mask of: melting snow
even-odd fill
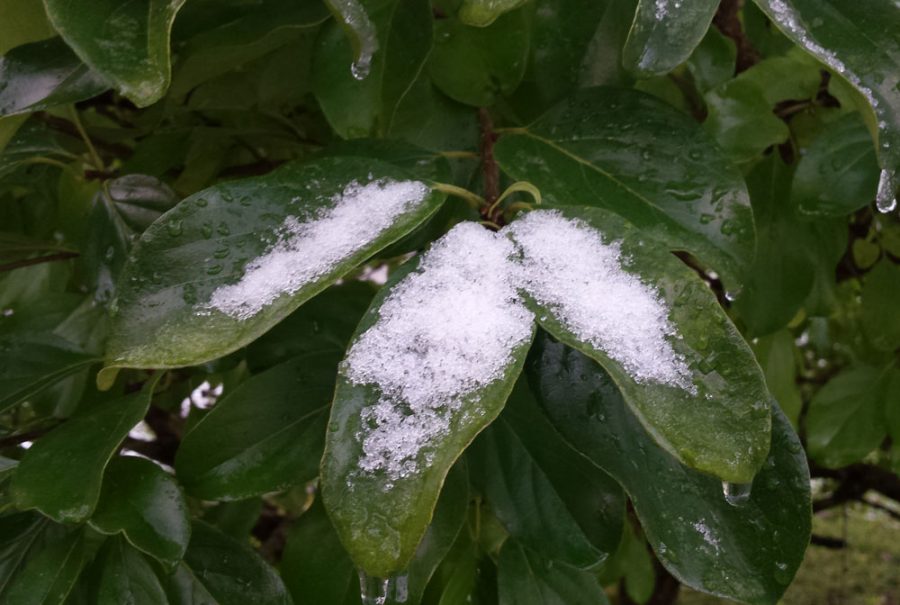
[[[580,220],[568,219],[553,211],[534,211],[510,226],[509,231],[523,253],[522,277],[526,291],[539,302],[551,308],[566,328],[576,336],[620,363],[638,383],[657,382],[695,392],[691,372],[682,356],[675,352],[668,339],[677,335],[668,318],[668,307],[655,290],[621,267],[625,260],[617,242],[603,243],[599,232]]]
[[[388,229],[399,215],[410,210],[426,198],[430,190],[424,183],[416,181],[394,181],[383,179],[362,185],[354,181],[332,200],[334,205],[312,217],[287,216],[279,230],[277,242],[264,254],[248,264],[242,277],[237,283],[219,287],[213,293],[207,308],[217,310],[237,319],[246,319],[255,315],[281,295],[294,293],[358,251]]]
[[[381,394],[379,401],[362,410],[359,437],[363,452],[358,466],[365,472],[383,471],[391,482],[419,471],[420,453],[426,451],[424,462],[429,463],[428,446],[450,431],[451,423],[468,395],[500,378],[510,361],[511,350],[530,339],[533,318],[519,299],[510,257],[516,252],[512,242],[474,223],[461,223],[434,244],[417,269],[398,284],[380,307],[378,321],[359,337],[346,356],[344,371],[351,383],[376,385]],[[484,412],[476,404],[464,413],[476,415]]]

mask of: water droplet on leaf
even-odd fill
[[[722,485],[723,492],[726,502],[732,506],[741,506],[747,502],[751,495],[752,483],[741,483],[723,482]]]

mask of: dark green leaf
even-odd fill
[[[582,571],[559,562],[544,559],[512,539],[505,543],[500,553],[498,564],[499,605],[607,605],[608,601],[596,577],[591,573]]]
[[[467,25],[452,16],[435,22],[435,44],[428,65],[432,80],[440,90],[458,102],[475,106],[492,106],[499,96],[512,92],[522,79],[525,72],[530,45],[529,29],[526,25],[526,15],[524,8],[502,15],[488,27],[475,27]]]
[[[522,381],[511,396],[504,414],[475,441],[469,451],[474,482],[488,500],[494,513],[514,538],[546,559],[565,563],[581,569],[594,567],[616,550],[621,534],[624,500],[621,490],[611,478],[588,462],[561,440],[543,416],[528,416],[527,409],[514,403],[520,398],[531,396]]]
[[[3,602],[18,605],[53,605],[64,602],[78,578],[86,559],[84,533],[80,528],[66,529],[59,526],[45,525],[44,530],[33,546],[23,549],[28,556],[2,596]]]
[[[190,518],[184,497],[175,479],[154,463],[144,459],[130,456],[122,456],[112,460],[105,473],[99,501],[90,522],[93,527],[104,534],[122,533],[131,544],[170,567],[174,567],[182,557],[187,547],[190,534]]]
[[[782,330],[773,334],[754,340],[754,349],[765,375],[768,388],[789,420],[796,427],[803,403],[797,381],[797,363],[795,359],[795,353],[796,349],[793,336],[788,330]]]
[[[107,541],[93,565],[95,584],[92,591],[95,596],[92,602],[98,605],[120,605],[126,603],[130,605],[167,605],[167,599],[162,587],[149,562],[141,553],[126,542],[124,538],[118,537]]]
[[[344,33],[339,22],[329,25],[319,38],[313,59],[313,88],[322,110],[334,130],[343,138],[356,138],[391,131],[395,112],[422,71],[432,45],[432,17],[430,4],[422,0],[371,0],[363,3],[374,28],[377,39],[370,67],[361,67],[360,59],[355,58],[351,42]],[[367,70],[364,76],[359,69]]]
[[[525,0],[463,0],[462,5],[457,13],[461,22],[467,25],[479,27],[485,27],[491,24],[501,15],[517,8],[525,2]]]
[[[813,141],[799,161],[791,195],[791,203],[805,215],[843,217],[871,203],[875,196],[879,171],[871,136],[858,114],[852,113],[828,125]]]
[[[900,267],[886,259],[880,262],[866,276],[862,291],[862,324],[863,330],[878,350],[892,351],[900,346],[900,314],[896,305],[900,299]]]
[[[807,447],[811,457],[827,467],[836,468],[857,462],[879,446],[888,433],[885,418],[886,406],[896,405],[900,397],[900,380],[894,380],[895,371],[889,365],[883,368],[859,366],[845,370],[830,380],[812,399],[806,419],[807,437]]]
[[[364,181],[374,191],[379,180],[408,182],[400,186],[425,190],[426,185],[410,183],[404,171],[376,160],[332,157],[305,164],[291,164],[265,176],[223,183],[187,198],[153,224],[140,239],[122,274],[107,357],[111,366],[166,367],[190,365],[217,358],[251,342],[305,302],[380,249],[409,232],[436,210],[444,195],[432,192],[407,204],[392,217],[381,216],[374,226],[361,224],[360,219],[373,217],[371,194],[355,201],[352,195]],[[335,207],[346,209],[337,224],[342,233],[351,228],[361,232],[354,240],[333,244],[334,235],[326,232]],[[281,263],[290,255],[292,262],[279,269],[281,282],[266,277],[272,262]],[[318,231],[303,230],[304,224],[326,225]],[[343,199],[359,207],[354,211],[337,203]],[[311,246],[326,256],[313,255]]]
[[[737,53],[734,41],[724,35],[715,27],[710,27],[703,39],[691,55],[687,62],[688,69],[693,77],[695,85],[700,93],[705,93],[732,78],[735,72],[736,57]]]
[[[99,0],[93,3],[89,11],[82,6],[65,0],[44,0],[48,16],[54,27],[80,58],[122,93],[141,107],[149,105],[161,98],[169,84],[170,68],[169,34],[174,17],[185,0],[138,0],[122,4],[117,0]]]
[[[12,492],[19,509],[35,508],[44,514],[60,522],[80,522],[86,520],[95,509],[100,495],[102,479],[106,466],[132,427],[140,421],[148,410],[154,380],[147,384],[142,392],[98,403],[85,409],[37,441],[26,453],[22,459],[13,480]]]
[[[730,284],[737,284],[739,274],[752,258],[754,246],[753,220],[746,189],[739,172],[727,163],[708,136],[688,117],[649,96],[635,91],[599,88],[578,92],[528,127],[502,136],[495,150],[498,162],[514,179],[530,181],[540,189],[547,203],[564,206],[597,206],[613,211],[674,249],[688,250],[715,268]]]
[[[278,573],[247,545],[223,534],[217,530],[201,522],[195,522],[189,547],[184,561],[167,581],[166,591],[170,605],[285,605],[291,605],[291,599]]]
[[[24,512],[0,517],[0,594],[8,586],[26,555],[41,533],[50,522],[44,517],[33,512]]]
[[[871,0],[864,2],[847,2],[840,0],[755,0],[756,4],[770,17],[783,33],[855,87],[875,115],[869,120],[870,128],[877,133],[880,164],[892,181],[900,167],[900,94],[896,76],[900,69],[900,12],[893,3],[882,0]],[[890,194],[892,199],[896,192],[898,183],[894,182]]]
[[[636,534],[635,530],[630,521],[624,524],[624,529],[618,549],[612,559],[601,568],[600,579],[601,584],[606,585],[611,584],[621,578],[624,582],[624,589],[629,598],[638,603],[642,604],[648,601],[654,592],[656,581],[656,574],[649,547],[643,537]]]
[[[640,0],[635,18],[623,51],[623,60],[625,67],[640,76],[659,75],[671,71],[686,60],[700,43],[708,29],[719,3],[715,0],[696,0],[689,2],[670,0]]]
[[[452,366],[469,362],[457,355],[453,344],[447,345],[442,326],[420,322],[435,321],[434,314],[464,313],[462,309],[453,308],[455,292],[443,291],[432,293],[440,310],[428,310],[421,307],[430,303],[415,298],[403,303],[403,315],[387,320],[380,315],[383,303],[398,309],[398,299],[389,297],[395,289],[404,297],[419,283],[430,283],[430,272],[448,271],[457,280],[469,279],[469,274],[457,275],[458,268],[446,269],[450,261],[439,261],[418,270],[418,262],[410,262],[395,273],[376,297],[359,326],[347,359],[341,367],[329,424],[321,475],[324,501],[342,541],[357,565],[373,577],[387,577],[402,570],[412,557],[428,525],[442,485],[450,467],[475,436],[499,414],[522,367],[532,335],[523,310],[508,306],[509,320],[497,336],[500,347],[510,347],[501,361],[488,354],[490,367],[499,364],[488,379],[461,386]],[[366,342],[364,356],[373,354],[372,346],[383,349],[385,355],[415,366],[414,372],[434,373],[438,364],[451,364],[450,374],[442,378],[451,391],[439,390],[431,409],[415,411],[409,408],[408,389],[385,393],[370,379],[357,383],[348,376],[356,344]],[[498,240],[473,242],[477,234],[496,238],[472,225],[465,225],[439,241],[445,258],[468,258],[480,265],[484,254],[501,253],[502,244]],[[412,337],[407,330],[399,340],[382,334],[405,325],[419,336]],[[407,434],[389,455],[383,440],[395,439],[400,432]],[[474,316],[465,320],[488,331],[492,326]],[[463,297],[475,294],[465,289],[480,284],[474,280],[469,284],[458,284]],[[492,293],[502,291],[500,283],[489,282]],[[477,252],[451,246],[485,247]],[[487,300],[483,304],[495,307],[500,301]],[[390,414],[382,420],[372,415]]]
[[[773,414],[774,426],[770,455],[752,484],[751,492],[738,486],[729,486],[731,504],[723,494],[724,485],[716,479],[683,466],[657,445],[627,408],[610,376],[590,359],[547,338],[540,338],[529,369],[541,407],[563,436],[590,459],[617,479],[628,493],[648,539],[665,567],[682,582],[698,590],[749,603],[775,605],[801,563],[811,532],[809,475],[802,446],[784,416],[777,411]]]
[[[84,64],[59,37],[20,46],[0,57],[0,115],[9,115],[45,109],[90,98],[106,90],[109,86],[102,77]]]
[[[32,120],[27,122],[16,131],[0,154],[0,177],[5,177],[19,167],[39,157],[51,157],[55,159],[70,159],[74,157],[61,143],[62,138],[41,123]]]
[[[660,245],[615,215],[593,208],[567,208],[556,212],[534,211],[511,225],[512,238],[522,247],[525,278],[532,272],[537,276],[526,285],[540,324],[554,336],[600,362],[622,390],[626,402],[659,444],[690,466],[733,482],[750,482],[766,458],[770,440],[769,394],[759,367],[749,347],[719,305],[711,290],[697,275]],[[548,275],[572,275],[582,272],[585,291],[607,292],[586,300],[567,290],[568,284],[554,282]],[[600,246],[616,245],[613,270],[598,260],[587,269],[571,264],[591,262],[586,255],[600,255]],[[606,322],[629,327],[623,337],[604,327],[582,327],[586,316],[608,318]],[[540,235],[552,229],[555,237],[571,239],[567,248],[551,248]],[[630,350],[627,343],[644,342],[642,351]],[[666,327],[652,328],[660,320]]]
[[[185,437],[178,451],[175,464],[179,478],[190,494],[208,500],[235,500],[281,490],[293,485],[300,485],[316,477],[323,447],[328,413],[339,357],[331,352],[316,351],[306,353],[249,379],[224,397]]]

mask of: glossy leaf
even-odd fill
[[[148,560],[141,553],[126,542],[124,538],[118,537],[108,541],[98,555],[94,566],[96,577],[96,584],[93,589],[96,605],[118,605],[124,603],[136,605],[158,605],[167,603],[164,591]]]
[[[188,492],[205,500],[235,500],[282,490],[293,485],[300,485],[317,477],[339,356],[332,352],[310,351],[249,379],[230,392],[185,436],[178,451],[175,464],[178,476]]]
[[[773,334],[754,340],[754,350],[764,372],[769,390],[778,403],[779,407],[785,414],[794,426],[796,426],[802,409],[803,402],[797,380],[796,346],[791,332],[787,330],[782,330]]]
[[[272,252],[274,233],[302,217],[311,217],[334,206],[332,196],[338,196],[351,182],[371,182],[379,179],[406,180],[404,171],[378,161],[359,158],[324,158],[307,164],[291,164],[265,176],[222,183],[187,198],[153,224],[141,237],[123,271],[107,354],[109,365],[133,367],[174,367],[195,364],[219,357],[251,342],[305,302],[380,249],[409,232],[436,210],[444,195],[433,192],[396,217],[393,224],[365,240],[356,242],[357,247],[304,283],[285,284],[281,292],[254,292],[263,299],[250,298],[231,301],[250,306],[251,312],[236,312],[240,319],[212,307],[210,301],[216,291],[240,283],[253,268],[252,263]]]
[[[809,456],[827,467],[834,468],[848,465],[859,461],[879,446],[886,436],[885,409],[896,404],[900,395],[900,381],[895,370],[889,365],[883,368],[867,366],[852,367],[838,374],[816,393],[810,404],[806,422]]]
[[[524,8],[502,15],[488,27],[475,27],[465,24],[452,16],[435,22],[435,45],[428,63],[429,72],[435,85],[449,97],[461,103],[474,106],[492,106],[501,95],[512,92],[523,78],[526,67],[530,41]]]
[[[712,594],[749,603],[774,605],[788,586],[803,558],[811,530],[809,475],[802,446],[784,416],[775,409],[771,452],[748,494],[745,488],[732,488],[731,504],[723,494],[723,484],[714,478],[685,467],[657,445],[626,406],[611,377],[588,357],[542,336],[529,363],[529,371],[541,409],[560,432],[573,446],[618,480],[629,494],[646,536],[663,565],[684,584]]]
[[[48,16],[55,29],[84,62],[140,107],[150,105],[162,97],[169,83],[170,75],[169,35],[173,20],[185,0],[139,0],[123,4],[113,0],[100,0],[92,4],[90,11],[84,10],[83,6],[64,0],[44,0]]]
[[[688,117],[643,93],[607,88],[594,88],[574,94],[528,127],[502,135],[494,151],[503,170],[516,180],[528,180],[540,189],[546,203],[562,206],[596,206],[611,210],[674,249],[690,251],[717,270],[729,284],[737,284],[739,274],[752,258],[755,236],[747,192],[739,173],[724,160],[709,137]]]
[[[62,603],[72,590],[85,562],[87,556],[83,531],[79,528],[69,529],[48,524],[28,551],[27,559],[23,563],[2,595],[4,602],[19,605],[48,605]]]
[[[690,466],[729,481],[749,483],[764,462],[770,442],[769,394],[759,367],[749,347],[721,308],[707,285],[665,248],[616,216],[602,210],[586,208],[565,208],[560,216],[581,221],[581,228],[590,230],[605,243],[619,242],[621,271],[656,292],[676,337],[665,338],[684,373],[684,384],[644,379],[633,375],[624,362],[600,347],[580,338],[561,316],[558,305],[533,300],[539,324],[557,338],[595,359],[609,372],[623,393],[624,399],[656,441]],[[599,303],[594,313],[604,313],[603,303]],[[539,259],[526,257],[524,261],[537,263]]]
[[[103,78],[84,64],[59,37],[44,41],[35,42],[15,48],[0,57],[0,109],[0,115],[11,115],[45,109],[90,98],[106,90],[109,86]]]
[[[0,410],[7,409],[44,390],[64,379],[84,369],[98,360],[62,338],[49,334],[27,334],[17,331],[0,338]]]
[[[12,494],[19,509],[35,508],[47,516],[59,522],[81,522],[87,519],[95,509],[100,495],[102,478],[108,463],[130,430],[145,414],[148,408],[154,379],[142,392],[94,404],[51,431],[35,443],[22,458],[12,483]]]
[[[687,62],[687,67],[699,92],[704,93],[723,84],[734,75],[737,51],[734,41],[724,35],[715,27],[710,27],[705,36],[694,50]]]
[[[508,540],[501,550],[498,563],[498,588],[500,605],[605,605],[609,602],[596,577],[592,574],[558,562],[544,559],[529,550],[514,540]]]
[[[829,124],[806,150],[798,164],[791,195],[791,201],[804,215],[843,217],[869,204],[875,197],[879,174],[875,151],[871,136],[858,114],[853,113]]]
[[[546,559],[584,569],[595,567],[615,551],[621,535],[624,509],[624,498],[618,485],[607,475],[589,463],[559,438],[552,426],[543,419],[519,415],[516,399],[531,396],[523,383],[511,395],[505,413],[475,441],[469,450],[473,480],[490,504],[492,510],[513,538]]]
[[[757,4],[784,34],[851,84],[863,95],[875,116],[870,125],[877,133],[880,166],[891,174],[900,170],[900,90],[897,86],[900,68],[900,12],[894,4],[885,0],[874,0],[847,3],[840,0],[754,0]]]
[[[640,0],[632,27],[623,51],[623,62],[628,69],[640,76],[660,75],[671,71],[686,60],[700,43],[707,31],[718,6],[717,0],[696,0],[692,2],[684,2],[673,0]]]
[[[184,560],[173,575],[167,579],[166,592],[170,605],[248,605],[291,605],[291,599],[281,579],[275,570],[246,545],[201,522],[195,522],[189,547]]]
[[[96,509],[90,520],[91,526],[104,534],[113,535],[121,532],[128,541],[140,550],[170,567],[174,567],[184,554],[190,537],[190,518],[184,496],[174,478],[151,461],[131,456],[120,456],[111,461],[105,473],[99,501]]]
[[[353,46],[337,22],[328,26],[319,38],[313,57],[313,89],[325,115],[334,130],[343,138],[357,138],[390,131],[394,121],[394,115],[423,69],[432,45],[432,16],[429,4],[421,0],[364,1],[360,6],[367,13],[377,39],[375,50],[365,76],[355,70],[361,69],[355,62]],[[354,0],[339,4],[358,4]]]
[[[358,435],[365,422],[360,418],[363,410],[379,401],[381,393],[375,385],[350,382],[344,365],[339,372],[321,469],[323,499],[342,542],[358,567],[374,577],[388,577],[404,569],[414,554],[428,526],[444,480],[452,465],[478,433],[499,414],[523,365],[529,342],[524,342],[509,352],[507,364],[492,382],[466,395],[458,407],[448,413],[450,430],[430,439],[426,448],[417,452],[414,461],[419,469],[403,477],[391,479],[382,472],[360,472],[359,462],[363,455],[362,443]],[[394,273],[376,297],[357,329],[354,342],[379,320],[379,309],[394,288],[404,285],[403,278],[416,270],[418,262],[411,262]]]

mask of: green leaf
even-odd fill
[[[219,357],[246,345],[374,253],[411,231],[439,207],[444,194],[426,191],[426,185],[410,181],[405,171],[375,160],[332,157],[304,164],[290,164],[265,176],[222,183],[187,198],[153,224],[139,239],[121,277],[107,357],[111,366],[142,367],[175,367],[196,364]],[[393,184],[400,189],[396,196],[386,200],[378,182]],[[360,235],[335,242],[329,230]],[[277,280],[265,276],[273,270],[280,273]]]
[[[7,409],[33,396],[94,363],[98,360],[82,351],[66,340],[51,334],[31,333],[21,330],[0,337],[0,407],[0,411]]]
[[[325,115],[333,129],[343,138],[357,138],[390,131],[394,122],[394,115],[423,69],[432,45],[432,17],[430,4],[421,0],[375,0],[363,2],[375,29],[377,38],[375,53],[364,77],[357,71],[360,67],[349,40],[342,30],[340,22],[327,26],[319,38],[313,57],[313,90]]]
[[[519,398],[531,396],[521,380],[501,417],[476,440],[468,451],[474,483],[488,500],[494,513],[513,538],[545,558],[583,569],[591,568],[602,562],[616,549],[621,535],[624,510],[624,498],[620,488],[609,476],[592,465],[562,441],[543,416],[528,415],[525,407],[515,404]]]
[[[654,567],[654,560],[651,555],[650,550],[642,535],[637,535],[633,523],[630,521],[625,523],[619,547],[612,559],[601,568],[600,577],[601,584],[608,585],[619,579],[624,580],[624,589],[629,598],[637,603],[646,603],[654,592],[656,581],[656,573]]]
[[[130,430],[145,414],[149,405],[154,380],[147,384],[142,392],[102,402],[84,409],[37,441],[22,458],[13,480],[12,491],[17,507],[24,509],[35,508],[58,522],[81,522],[89,518],[96,506],[100,495],[102,479],[106,466]]]
[[[130,456],[122,456],[112,460],[105,473],[99,501],[90,522],[92,527],[107,535],[122,533],[129,542],[142,551],[170,567],[174,567],[185,553],[190,536],[190,518],[184,497],[175,479],[154,463],[144,459]]]
[[[3,594],[4,602],[19,605],[46,605],[62,603],[73,588],[86,560],[84,533],[80,528],[70,529],[45,524],[42,534],[30,548],[22,549],[27,553],[27,557]]]
[[[46,517],[30,512],[16,513],[0,517],[0,594],[9,585],[21,563],[34,543],[49,523]]]
[[[512,538],[505,543],[500,553],[498,564],[498,589],[500,605],[607,605],[609,602],[595,575],[559,562],[545,559],[526,548]]]
[[[623,62],[626,68],[642,77],[665,74],[687,60],[693,51],[700,43],[707,31],[718,6],[717,0],[696,0],[692,2],[683,2],[672,0],[640,0],[632,27],[627,38],[623,53]]]
[[[169,34],[175,15],[185,0],[137,0],[123,4],[115,0],[99,0],[93,3],[89,12],[83,6],[64,0],[43,0],[48,16],[55,29],[84,62],[141,108],[161,99],[169,83],[170,67]]]
[[[745,186],[739,172],[726,162],[707,135],[688,117],[644,93],[608,88],[596,88],[577,92],[530,126],[501,136],[494,151],[501,168],[515,180],[527,180],[537,186],[548,204],[564,206],[596,206],[611,210],[674,249],[690,251],[715,269],[732,285],[753,256],[754,240],[753,219]]]
[[[175,465],[179,478],[189,493],[204,500],[235,500],[282,490],[293,485],[301,485],[316,477],[323,447],[328,414],[339,357],[331,352],[311,351],[249,379],[230,392],[185,436],[177,453]]]
[[[457,14],[460,21],[466,25],[478,27],[485,27],[491,25],[497,18],[506,13],[521,6],[526,0],[463,0],[462,5]]]
[[[791,202],[804,215],[843,217],[869,204],[875,197],[879,171],[871,136],[858,114],[851,113],[828,125],[813,141],[799,161],[791,194]]]
[[[487,260],[505,261],[508,251],[501,239],[473,224],[461,225],[438,241],[422,262],[410,262],[394,273],[375,299],[358,328],[346,360],[340,368],[322,465],[322,497],[341,539],[357,566],[373,577],[389,577],[405,568],[426,530],[447,471],[476,435],[499,414],[520,371],[530,342],[532,329],[527,312],[516,302],[491,298],[507,291],[514,296],[513,286],[504,286],[506,277],[482,277],[476,274]],[[406,368],[426,390],[421,392],[398,384],[403,378],[394,371],[374,379],[364,372],[374,358],[391,361],[401,374]],[[459,339],[478,332],[490,335],[477,352],[489,374],[458,353]],[[469,315],[457,305],[483,295],[478,313]]]
[[[184,561],[166,582],[166,594],[171,605],[259,605],[291,605],[291,599],[278,573],[255,552],[246,545],[201,522],[194,522],[191,541]]]
[[[747,603],[774,605],[783,593],[803,559],[811,528],[809,475],[802,446],[784,416],[775,409],[771,453],[748,491],[738,486],[729,486],[731,504],[723,494],[723,484],[713,477],[685,467],[658,446],[627,407],[610,376],[589,358],[547,338],[539,338],[528,368],[539,403],[551,422],[573,446],[619,481],[629,495],[648,540],[665,567],[683,583],[698,590]]]
[[[806,418],[807,446],[809,456],[828,468],[839,468],[859,461],[880,445],[887,435],[885,416],[886,406],[895,405],[900,395],[900,380],[893,380],[895,372],[890,364],[885,367],[857,366],[845,370],[833,378],[813,396]]]
[[[126,542],[124,538],[118,537],[107,541],[93,565],[96,580],[93,590],[96,605],[119,605],[125,603],[136,605],[159,605],[168,603],[162,587],[149,562],[141,553]]]
[[[541,326],[562,341],[595,359],[612,375],[626,402],[660,445],[693,467],[731,482],[750,482],[765,460],[770,440],[770,395],[753,354],[704,281],[658,243],[611,213],[591,208],[567,208],[560,211],[533,211],[511,225],[510,234],[522,249],[526,286]],[[576,291],[553,276],[576,275],[584,281]],[[596,317],[602,323],[585,326],[586,317]],[[545,240],[542,233],[566,242]],[[620,336],[613,326],[625,326]],[[615,255],[604,260],[602,254]]]
[[[8,50],[24,44],[52,37],[54,32],[47,20],[43,6],[39,3],[32,0],[0,0],[0,54],[5,54]]]
[[[61,143],[61,137],[52,131],[45,125],[30,119],[14,133],[0,155],[0,177],[5,177],[21,166],[39,157],[50,157],[54,159],[70,159],[74,157]]]
[[[428,65],[429,72],[435,85],[449,97],[461,103],[478,107],[493,106],[499,97],[512,92],[524,77],[530,45],[530,38],[524,8],[503,15],[487,27],[475,27],[467,25],[452,16],[434,22],[435,44]]]
[[[870,127],[877,136],[880,165],[893,180],[900,167],[900,91],[897,87],[896,75],[900,70],[900,59],[894,51],[900,44],[900,13],[894,4],[885,0],[855,3],[838,0],[755,0],[756,4],[766,13],[786,36],[822,62],[861,93],[873,114],[869,121]],[[891,194],[895,195],[897,186],[895,182]]]
[[[794,425],[797,426],[803,403],[797,381],[797,362],[795,358],[796,347],[791,332],[787,330],[782,330],[755,340],[754,349],[765,375],[768,388],[778,403],[780,408]]]
[[[83,63],[59,37],[17,47],[0,57],[0,109],[0,115],[12,115],[45,109],[90,98],[106,90],[108,85],[103,78]]]
[[[897,311],[897,302],[900,298],[900,267],[886,259],[880,262],[866,276],[862,291],[862,326],[865,333],[877,349],[884,351],[893,351],[900,346],[900,315]]]
[[[735,42],[723,34],[715,27],[709,28],[701,42],[693,52],[687,62],[687,67],[699,92],[704,93],[721,85],[734,76],[737,52]]]

